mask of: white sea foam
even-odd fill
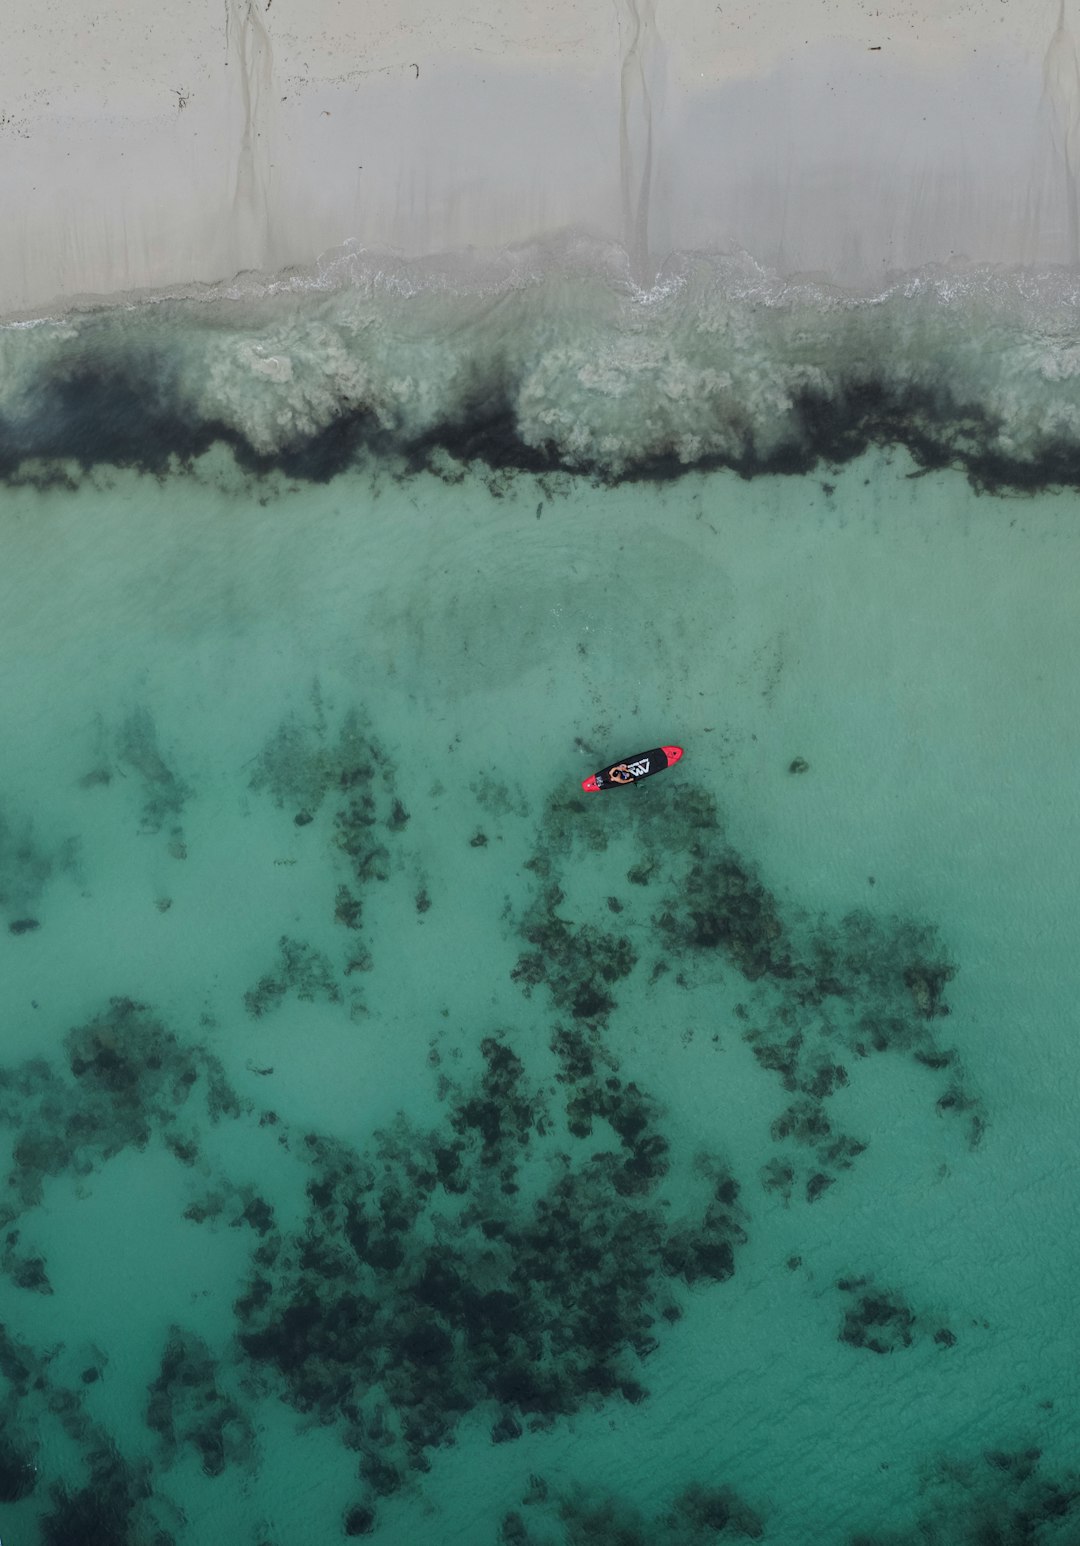
[[[441,441],[451,448],[474,433],[500,434],[508,463],[519,455],[609,476],[718,461],[753,469],[841,458],[867,439],[908,441],[932,459],[1011,465],[1032,474],[1050,456],[1060,476],[1063,456],[1080,445],[1080,350],[1075,342],[1080,280],[1069,271],[957,266],[895,276],[873,292],[846,291],[809,277],[793,281],[743,255],[677,254],[647,288],[635,283],[622,249],[576,236],[517,249],[413,263],[350,246],[312,268],[272,278],[252,275],[229,284],[0,331],[5,454],[63,454],[65,425],[78,384],[127,382],[196,435],[220,429],[257,459],[292,453],[345,422],[390,454]],[[95,461],[94,416],[109,399],[97,389],[79,417],[80,455]]]

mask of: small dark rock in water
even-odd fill
[[[810,768],[808,763],[803,757],[796,757],[789,765],[788,771],[792,774],[798,774],[805,773]]]
[[[347,1537],[356,1537],[373,1534],[375,1526],[375,1514],[369,1507],[358,1506],[348,1510],[344,1520],[344,1532]]]
[[[609,896],[607,899],[607,905],[610,911],[614,913],[620,913],[623,909],[623,905],[617,897]]]
[[[426,888],[421,888],[417,893],[415,901],[416,909],[418,913],[424,913],[429,910],[431,904],[430,897]]]
[[[487,845],[488,841],[486,834],[478,830],[470,840],[470,846],[477,848],[482,847]]]
[[[9,926],[9,932],[14,935],[20,935],[37,930],[40,926],[39,920],[32,918],[23,918],[12,921]]]
[[[294,824],[299,827],[303,827],[313,822],[314,818],[312,814],[306,810],[301,810],[294,818]]]

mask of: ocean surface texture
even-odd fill
[[[10,1546],[545,1546],[1070,1546],[1080,1538],[1077,1177],[1080,686],[1080,275],[1066,267],[925,266],[856,292],[727,255],[677,254],[646,279],[622,246],[571,236],[457,259],[405,261],[353,246],[291,273],[51,314],[0,328],[0,993],[0,1210],[0,1537]],[[585,796],[580,780],[618,756],[674,741],[683,762],[637,789]]]

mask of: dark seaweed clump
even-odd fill
[[[632,971],[638,958],[628,938],[601,930],[589,922],[576,928],[556,913],[565,896],[557,886],[549,886],[521,926],[522,937],[534,948],[522,954],[511,974],[528,995],[534,987],[545,982],[556,1007],[584,1021],[603,1021],[615,1007],[613,986]]]
[[[717,1164],[703,1168],[704,1205],[697,1219],[670,1219],[658,1188],[666,1167],[655,1105],[631,1084],[584,1079],[593,1124],[606,1125],[611,1147],[595,1130],[585,1147],[559,1123],[513,1048],[491,1036],[482,1043],[484,1071],[472,1088],[450,1092],[445,1126],[423,1133],[402,1120],[365,1156],[333,1140],[309,1133],[300,1149],[311,1171],[306,1222],[296,1237],[271,1236],[255,1250],[253,1275],[235,1308],[246,1357],[274,1372],[286,1399],[302,1412],[344,1424],[371,1506],[400,1488],[409,1471],[427,1469],[429,1450],[452,1441],[459,1419],[478,1408],[490,1416],[492,1442],[500,1444],[598,1401],[643,1401],[642,1364],[655,1346],[658,1322],[678,1318],[671,1283],[719,1283],[731,1276],[746,1231],[736,1183]],[[570,1037],[562,1060],[569,1069],[585,1055]]]
[[[169,830],[169,852],[176,858],[186,858],[186,843],[181,818],[191,790],[166,763],[159,748],[156,726],[149,712],[141,707],[134,710],[122,724],[117,736],[117,756],[121,764],[136,775],[141,785],[142,803],[141,828],[144,833],[157,834],[167,825]]]
[[[310,1002],[320,999],[333,1003],[340,1002],[342,996],[332,964],[324,954],[305,942],[282,936],[278,943],[278,963],[275,969],[263,976],[244,996],[245,1007],[253,1017],[259,1018],[280,1005],[290,991],[301,1001]]]
[[[0,1375],[3,1392],[0,1413],[0,1502],[18,1502],[32,1496],[42,1509],[37,1522],[42,1546],[172,1546],[173,1536],[162,1526],[151,1467],[146,1461],[128,1462],[119,1452],[110,1433],[86,1411],[85,1392],[100,1378],[102,1359],[91,1352],[92,1361],[73,1388],[60,1383],[55,1376],[56,1346],[41,1355],[16,1340],[7,1328],[0,1325]],[[40,1451],[56,1442],[59,1435],[46,1433],[49,1424],[59,1428],[64,1448],[73,1448],[80,1459],[69,1467],[62,1484],[49,1484],[36,1466]]]
[[[1071,1470],[1056,1478],[1043,1472],[1041,1451],[1036,1447],[1015,1450],[991,1449],[972,1460],[941,1459],[929,1473],[923,1490],[929,1501],[911,1527],[859,1533],[850,1537],[848,1546],[1065,1546],[1075,1540],[1080,1520],[1080,1475]]]
[[[14,937],[34,933],[42,924],[33,911],[48,883],[56,874],[70,872],[75,860],[76,846],[73,840],[65,842],[51,850],[36,837],[31,822],[11,819],[0,809],[0,911],[9,915],[8,930]]]
[[[254,1457],[254,1433],[250,1420],[236,1400],[219,1386],[217,1365],[206,1344],[198,1336],[174,1325],[170,1330],[157,1377],[150,1386],[146,1423],[160,1438],[166,1463],[173,1464],[182,1445],[190,1445],[199,1455],[204,1473],[212,1477],[221,1476],[229,1463],[250,1465]]]
[[[36,1485],[36,1472],[31,1456],[31,1450],[22,1446],[21,1440],[11,1438],[6,1431],[0,1438],[0,1502],[7,1503],[18,1502],[32,1495]]]
[[[144,1004],[116,997],[102,1014],[71,1030],[66,1037],[67,1076],[39,1058],[0,1072],[0,1121],[17,1131],[5,1205],[0,1210],[3,1225],[10,1224],[23,1210],[41,1203],[45,1179],[66,1174],[84,1176],[127,1147],[144,1148],[156,1131],[182,1147],[175,1120],[193,1094],[199,1093],[212,1119],[237,1116],[241,1108],[216,1059],[204,1049],[188,1047]]]
[[[669,1141],[658,1131],[656,1104],[632,1082],[625,1083],[612,1073],[604,1074],[601,1065],[615,1067],[595,1034],[590,1037],[577,1027],[555,1027],[550,1046],[560,1065],[557,1081],[567,1087],[565,1110],[568,1130],[575,1138],[592,1138],[596,1122],[604,1122],[619,1139],[621,1162],[612,1179],[616,1189],[625,1195],[647,1192],[668,1170]]]
[[[262,1239],[274,1228],[275,1220],[274,1208],[251,1184],[235,1184],[222,1179],[216,1187],[191,1203],[184,1210],[184,1218],[195,1223],[215,1222],[224,1218],[230,1228],[249,1227]],[[275,1125],[276,1119],[274,1113],[263,1114],[259,1125]],[[267,1116],[273,1119],[267,1123]]]
[[[847,1299],[838,1340],[852,1347],[878,1354],[886,1354],[911,1347],[923,1337],[930,1336],[940,1348],[955,1346],[956,1337],[943,1322],[918,1315],[910,1308],[902,1294],[894,1290],[877,1288],[869,1276],[840,1279],[836,1286]]]
[[[578,1487],[549,1505],[547,1487],[541,1478],[533,1477],[524,1501],[530,1512],[528,1519],[516,1510],[503,1516],[496,1546],[602,1546],[711,1546],[712,1542],[763,1539],[764,1519],[728,1486],[688,1485],[662,1513],[650,1518],[622,1498],[593,1489]],[[556,1537],[550,1533],[551,1526],[559,1532]]]
[[[0,1260],[0,1268],[17,1287],[46,1295],[52,1295],[53,1289],[48,1277],[44,1258],[40,1255],[19,1250],[20,1230],[11,1230],[6,1234]]]
[[[331,914],[335,922],[350,933],[340,978],[371,970],[373,959],[362,937],[365,889],[390,880],[394,871],[393,844],[406,829],[411,818],[398,790],[395,766],[360,714],[352,710],[343,716],[336,738],[330,735],[326,707],[316,683],[306,721],[295,714],[284,721],[262,750],[250,787],[269,795],[280,809],[291,812],[293,827],[319,832],[348,877],[335,884]],[[335,969],[326,957],[303,942],[281,940],[282,968],[265,976],[244,998],[250,1013],[263,1014],[292,990],[301,998],[321,997],[337,1003],[343,995]],[[364,1012],[356,989],[350,993],[354,1010]],[[431,901],[423,890],[424,905],[416,910],[425,912]],[[331,806],[329,821],[323,809]]]
[[[866,1148],[868,1139],[839,1128],[829,1104],[850,1083],[858,1061],[876,1054],[905,1055],[940,1080],[936,1106],[941,1115],[963,1118],[972,1145],[981,1138],[985,1120],[979,1099],[967,1088],[957,1053],[938,1039],[950,1011],[945,992],[956,973],[932,924],[856,910],[834,921],[780,902],[751,863],[731,846],[713,796],[679,783],[664,795],[619,802],[555,798],[546,807],[527,867],[538,878],[534,896],[517,926],[527,945],[512,974],[527,993],[544,984],[556,1008],[589,1026],[603,1024],[618,1011],[616,992],[648,950],[661,949],[648,970],[650,986],[674,969],[678,985],[715,980],[745,984],[744,1001],[735,1007],[738,1030],[760,1066],[778,1080],[787,1098],[770,1127],[779,1151],[762,1169],[762,1186],[786,1202],[798,1191],[811,1204],[823,1197]],[[624,839],[629,826],[640,849],[629,876],[662,900],[646,914],[631,898],[615,898],[622,932],[616,935],[566,917],[563,867],[578,849],[602,854],[613,833]]]
[[[89,1483],[79,1489],[60,1484],[51,1488],[52,1508],[42,1518],[40,1524],[42,1546],[174,1546],[174,1537],[151,1523],[148,1507],[153,1497],[153,1488],[148,1470],[127,1465],[119,1456],[106,1454],[93,1455]]]

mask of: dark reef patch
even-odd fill
[[[89,1466],[89,1481],[80,1489],[58,1484],[51,1488],[52,1508],[40,1519],[41,1546],[174,1546],[174,1537],[155,1523],[152,1513],[153,1486],[148,1467],[128,1465],[111,1447],[92,1455]]]
[[[600,1027],[617,1011],[616,985],[634,975],[640,948],[659,937],[665,954],[651,965],[650,986],[678,965],[676,984],[722,980],[743,982],[749,991],[735,1010],[738,1031],[761,1067],[779,1080],[787,1098],[771,1124],[771,1136],[782,1152],[762,1168],[762,1185],[787,1203],[797,1188],[809,1203],[821,1198],[867,1147],[867,1140],[840,1129],[830,1104],[855,1078],[859,1061],[875,1054],[901,1055],[947,1080],[934,1101],[940,1115],[962,1118],[970,1144],[978,1144],[985,1122],[981,1102],[967,1087],[956,1051],[937,1040],[949,1012],[945,991],[956,972],[931,924],[858,910],[834,920],[810,914],[772,894],[751,862],[732,848],[714,798],[703,790],[678,783],[661,799],[615,804],[556,796],[545,807],[527,869],[537,878],[533,897],[516,926],[527,947],[511,974],[527,994],[544,984],[557,1010],[588,1027]],[[640,854],[629,875],[658,897],[646,913],[631,894],[617,902],[621,934],[615,935],[567,916],[564,867],[577,854],[604,853],[613,832],[624,839],[630,826]],[[572,1131],[587,1132],[597,1092],[580,1090],[571,1111]]]
[[[42,1510],[37,1523],[41,1546],[173,1546],[173,1537],[162,1523],[170,1508],[155,1485],[151,1466],[146,1460],[129,1461],[120,1453],[112,1434],[88,1413],[85,1396],[96,1380],[86,1378],[87,1372],[100,1373],[97,1362],[70,1386],[56,1378],[57,1346],[40,1354],[16,1339],[4,1325],[0,1329],[0,1502],[17,1502],[32,1497]],[[36,1465],[41,1455],[67,1454],[63,1483],[49,1483]]]
[[[221,1475],[229,1464],[250,1467],[254,1458],[255,1439],[252,1424],[237,1401],[220,1387],[218,1367],[206,1344],[196,1335],[176,1326],[170,1328],[157,1377],[150,1386],[146,1419],[148,1427],[159,1436],[166,1465],[174,1463],[184,1444],[192,1447],[198,1453],[204,1473],[213,1478]]]
[[[839,1279],[837,1287],[846,1300],[839,1336],[840,1341],[852,1347],[881,1355],[913,1347],[919,1339],[930,1338],[941,1348],[955,1346],[956,1337],[941,1320],[915,1314],[899,1291],[876,1287],[871,1276]]]
[[[349,877],[335,886],[332,917],[352,934],[340,974],[344,979],[373,968],[372,956],[363,941],[364,888],[389,881],[395,868],[392,847],[409,825],[410,816],[398,792],[395,766],[357,711],[348,711],[342,718],[336,737],[330,734],[327,709],[317,682],[312,689],[306,720],[295,714],[285,719],[261,751],[250,788],[269,795],[280,809],[292,812],[292,827],[311,827],[325,803],[333,806],[331,822],[320,824],[335,858],[340,856]],[[262,1014],[292,989],[301,997],[323,997],[335,1002],[342,996],[331,962],[309,946],[282,939],[283,970],[269,974],[245,997],[250,1013]],[[357,1015],[366,1012],[360,994],[354,987],[349,994],[351,1012]]]
[[[273,1206],[250,1184],[238,1184],[222,1179],[213,1189],[192,1201],[184,1210],[184,1218],[197,1224],[214,1223],[223,1220],[233,1229],[249,1227],[262,1239],[274,1229],[275,1217]]]
[[[790,948],[775,900],[739,856],[729,851],[715,851],[693,861],[657,923],[669,949],[721,950],[749,982],[765,976],[790,979],[795,972]]]
[[[342,997],[333,966],[328,957],[307,943],[282,936],[278,943],[278,963],[275,969],[265,974],[244,996],[245,1007],[250,1015],[259,1018],[280,1005],[287,994],[292,993],[302,1002],[314,1002],[319,999],[338,1004]]]
[[[179,859],[185,858],[187,850],[181,818],[191,790],[166,764],[159,749],[156,726],[146,708],[137,708],[130,713],[119,729],[116,740],[116,754],[120,765],[135,774],[140,783],[142,800],[141,831],[155,835],[168,826],[170,855]]]
[[[8,930],[14,937],[35,932],[40,928],[40,920],[33,911],[49,881],[57,874],[70,873],[75,863],[77,845],[72,839],[52,848],[44,846],[36,836],[31,821],[11,818],[0,809],[0,911],[9,914]]]
[[[37,1059],[0,1071],[0,1120],[14,1129],[14,1156],[4,1210],[3,1269],[41,1293],[47,1266],[13,1221],[42,1199],[48,1177],[87,1175],[122,1150],[161,1144],[185,1170],[189,1223],[238,1230],[249,1261],[235,1305],[235,1341],[220,1354],[184,1325],[170,1328],[144,1409],[160,1468],[197,1462],[209,1478],[256,1465],[257,1402],[277,1396],[307,1423],[333,1426],[350,1453],[353,1478],[333,1506],[344,1538],[377,1535],[381,1518],[466,1423],[507,1462],[531,1435],[580,1412],[647,1402],[651,1358],[694,1296],[719,1296],[741,1265],[751,1226],[747,1186],[717,1153],[687,1159],[660,1103],[634,1074],[634,1036],[607,1039],[627,1000],[642,1033],[689,1045],[683,1024],[642,1012],[643,998],[662,977],[665,993],[722,982],[727,1025],[703,1027],[695,1049],[731,1030],[746,1044],[745,1072],[778,1092],[765,1120],[775,1148],[759,1179],[778,1200],[824,1198],[867,1146],[837,1116],[868,1057],[910,1060],[944,1118],[961,1121],[976,1142],[984,1120],[955,1048],[941,1043],[955,969],[933,927],[859,911],[831,921],[792,907],[731,844],[713,799],[697,788],[677,784],[662,797],[608,803],[555,799],[544,810],[528,870],[536,882],[524,914],[509,918],[521,951],[511,974],[534,1008],[526,1034],[482,1025],[456,1034],[435,1015],[429,1062],[438,1071],[441,1118],[428,1129],[404,1118],[349,1143],[263,1111],[257,1122],[300,1168],[305,1193],[298,1214],[272,1208],[261,1188],[209,1176],[212,1142],[195,1139],[191,1115],[201,1103],[212,1120],[245,1112],[214,1056],[184,1043],[148,1006],[120,998],[66,1037],[66,1069]],[[363,930],[390,881],[406,879],[405,909],[425,912],[431,900],[397,843],[409,820],[392,764],[358,715],[332,734],[317,691],[310,724],[288,720],[266,747],[252,782],[281,808],[283,843],[327,845],[334,868],[324,900],[326,931],[344,950],[342,966],[304,942],[282,935],[275,965],[245,997],[252,1015],[268,1014],[288,995],[342,1001],[341,979],[370,966]],[[101,1368],[82,1354],[66,1389],[50,1372],[51,1353],[36,1356],[0,1328],[0,1490],[46,1499],[41,1540],[60,1546],[168,1546],[156,1475],[126,1460],[92,1417]],[[690,1484],[657,1513],[592,1489],[562,1494],[533,1477],[519,1508],[502,1518],[501,1546],[690,1546],[765,1535],[764,1515],[725,1485]],[[838,1330],[852,1357],[956,1342],[951,1330],[864,1275],[839,1281]],[[1023,1518],[1046,1518],[1015,1541],[1030,1546],[1074,1505],[1067,1486],[1033,1481],[1038,1465],[1004,1453],[979,1465]],[[624,901],[592,887],[592,910],[573,917],[571,864],[605,852],[625,875],[627,835],[638,844]],[[44,1411],[77,1446],[85,1464],[58,1487],[36,1477],[36,1426]],[[481,1056],[475,1075],[456,1083],[446,1072],[470,1040]],[[480,803],[496,818],[514,796],[487,785]],[[488,867],[501,850],[461,860]]]
[[[52,1295],[53,1289],[48,1277],[44,1256],[19,1249],[20,1234],[19,1230],[11,1230],[6,1233],[0,1259],[0,1269],[19,1288],[45,1295]]]
[[[314,819],[326,799],[341,794],[356,802],[356,824],[372,827],[378,822],[392,828],[402,823],[395,818],[396,796],[393,765],[356,710],[345,714],[336,738],[330,739],[327,709],[317,682],[312,689],[307,720],[293,714],[285,719],[261,751],[250,785],[256,791],[268,793],[280,808]],[[376,804],[380,790],[386,795],[385,804]]]
[[[32,1451],[27,1447],[23,1448],[21,1440],[10,1438],[5,1423],[5,1430],[0,1438],[0,1502],[7,1503],[19,1502],[33,1494],[37,1480],[35,1467],[31,1457]]]
[[[532,1478],[523,1503],[530,1511],[528,1521],[518,1510],[507,1513],[501,1522],[496,1546],[708,1546],[717,1541],[760,1540],[766,1535],[763,1517],[727,1486],[687,1485],[663,1512],[650,1518],[621,1497],[580,1486],[551,1501],[546,1484],[539,1478]]]
[[[1016,1450],[994,1449],[968,1460],[942,1459],[928,1469],[922,1490],[922,1505],[916,1521],[907,1528],[888,1528],[849,1536],[847,1546],[1065,1546],[1075,1540],[1080,1518],[1080,1473],[1070,1469],[1054,1477],[1043,1470],[1041,1450],[1031,1447]]]
[[[602,1022],[617,1005],[611,988],[632,971],[638,958],[626,935],[613,935],[588,922],[578,927],[559,917],[556,910],[564,900],[564,893],[554,884],[546,887],[519,928],[522,936],[533,948],[522,954],[511,974],[528,996],[535,985],[547,984],[555,1007],[583,1021]]]
[[[373,1509],[364,1505],[357,1505],[349,1509],[344,1516],[343,1525],[343,1530],[346,1537],[351,1538],[367,1536],[374,1533],[376,1526],[376,1516]]]
[[[469,787],[480,806],[494,816],[499,817],[511,816],[524,819],[528,813],[528,803],[520,788],[494,778],[490,773],[480,775],[470,783]]]
[[[177,1138],[173,1125],[188,1100],[199,1093],[211,1120],[240,1115],[241,1107],[216,1058],[204,1049],[186,1046],[146,1005],[117,997],[103,1013],[68,1033],[65,1043],[69,1073],[63,1074],[40,1058],[0,1070],[0,1121],[17,1132],[6,1199],[0,1210],[0,1222],[7,1227],[23,1210],[41,1203],[45,1179],[66,1174],[83,1177],[126,1148],[144,1148],[156,1132]]]
[[[592,1138],[596,1121],[603,1121],[619,1141],[622,1157],[621,1167],[612,1177],[616,1189],[626,1195],[648,1191],[668,1170],[669,1141],[659,1132],[660,1113],[654,1101],[633,1082],[625,1083],[612,1073],[602,1076],[597,1063],[616,1067],[594,1031],[591,1035],[576,1027],[568,1029],[556,1025],[550,1047],[560,1063],[557,1081],[567,1087],[565,1110],[568,1129],[575,1138]],[[732,1225],[732,1239],[741,1238],[741,1230]]]
[[[252,1278],[235,1306],[243,1354],[272,1374],[283,1396],[301,1412],[343,1425],[370,1499],[398,1490],[409,1470],[426,1470],[430,1450],[451,1442],[462,1415],[478,1409],[490,1413],[492,1443],[512,1443],[525,1430],[608,1400],[636,1403],[646,1396],[641,1370],[664,1320],[678,1319],[672,1284],[721,1283],[731,1276],[746,1233],[737,1185],[718,1162],[703,1160],[690,1184],[703,1195],[698,1216],[674,1219],[660,1188],[668,1165],[655,1104],[632,1084],[595,1074],[610,1057],[595,1041],[587,1054],[579,1032],[557,1035],[567,1092],[567,1121],[560,1122],[517,1051],[497,1036],[482,1040],[483,1073],[465,1089],[444,1082],[446,1121],[429,1132],[400,1119],[364,1153],[314,1133],[293,1145],[310,1169],[307,1218],[296,1236],[269,1235],[254,1252]],[[606,1124],[613,1148],[577,1137],[574,1125],[587,1106],[590,1123]]]

